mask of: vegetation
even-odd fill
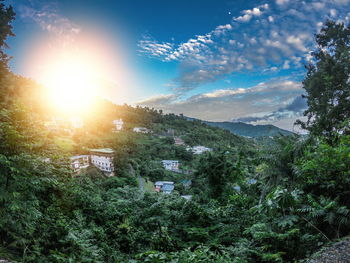
[[[312,133],[318,135],[323,135],[329,137],[336,135],[344,129],[348,132],[347,125],[343,124],[348,121],[350,117],[349,113],[350,99],[350,88],[349,77],[350,71],[349,67],[350,61],[350,28],[341,23],[337,23],[332,21],[327,21],[325,25],[316,37],[318,49],[313,54],[314,62],[307,65],[308,73],[303,83],[306,93],[307,91],[308,110],[304,111],[309,120],[305,123],[301,123],[303,127],[308,129]]]
[[[256,125],[248,124],[240,122],[204,122],[207,124],[211,126],[218,127],[229,130],[231,132],[242,136],[258,138],[261,137],[275,136],[286,135],[292,135],[293,133],[289,131],[281,129],[273,125]]]
[[[0,76],[0,237],[0,257],[23,262],[43,263],[78,262],[180,262],[299,262],[330,241],[349,235],[350,205],[349,201],[350,177],[350,136],[345,132],[348,126],[341,126],[349,115],[348,98],[341,95],[325,115],[324,108],[317,108],[314,103],[320,99],[311,90],[319,85],[311,80],[313,74],[330,81],[325,88],[332,88],[336,70],[325,73],[317,68],[309,72],[304,83],[308,94],[310,121],[305,124],[313,134],[312,138],[293,136],[281,136],[268,150],[248,140],[197,121],[189,121],[182,116],[166,115],[153,109],[114,105],[100,99],[93,111],[105,114],[88,114],[84,116],[87,128],[75,130],[69,137],[74,143],[64,149],[57,145],[60,133],[56,131],[48,132],[43,124],[51,113],[47,105],[40,105],[40,87],[7,71]],[[90,147],[112,147],[115,151],[116,176],[107,178],[96,169],[90,168],[77,175],[70,170],[68,159],[69,155],[85,153]],[[344,50],[349,47],[349,27],[329,21],[317,39],[321,43],[329,43]],[[138,175],[145,182],[168,179],[176,181],[175,192],[169,195],[138,189]],[[174,136],[182,138],[189,146],[199,144],[214,148],[212,152],[197,156],[174,144]],[[189,174],[179,174],[165,171],[158,162],[163,159],[179,159]],[[0,34],[2,47],[7,36],[12,34],[9,24],[13,18],[12,9],[1,5],[0,11],[5,32]],[[126,129],[115,134],[111,132],[111,119],[123,118]],[[337,49],[324,57],[335,64],[346,62],[339,58]],[[149,127],[154,132],[149,134],[135,134],[131,129],[136,126]],[[341,82],[336,93],[348,94],[348,83]],[[183,179],[192,180],[191,187],[180,186]],[[23,96],[24,87],[30,87],[32,96]],[[0,68],[7,69],[7,59],[2,59]],[[182,199],[181,194],[192,194],[192,200]],[[321,64],[324,58],[316,52],[315,57]],[[343,113],[338,118],[335,113],[340,108]],[[326,117],[331,111],[333,116],[325,123]],[[330,42],[323,37],[328,34],[332,36]],[[337,132],[333,139],[328,135]]]

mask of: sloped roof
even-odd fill
[[[185,179],[181,180],[181,183],[185,186],[191,186],[192,182],[192,180],[190,179]]]
[[[156,182],[155,183],[156,186],[168,185],[172,185],[175,183],[171,181],[158,181]]]
[[[162,187],[162,191],[173,191],[174,189],[174,185],[172,184],[164,184]]]

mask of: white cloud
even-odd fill
[[[159,96],[137,103],[139,105],[163,109],[164,112],[173,112],[178,114],[183,113],[184,115],[210,121],[226,121],[243,117],[255,116],[268,115],[278,111],[280,116],[279,120],[290,116],[288,112],[296,110],[290,106],[294,99],[303,92],[300,83],[287,79],[275,79],[268,82],[259,83],[255,86],[249,88],[227,89],[220,89],[209,92],[196,95],[186,99],[182,99],[177,95],[172,94]],[[285,105],[285,110],[281,111],[281,105]]]
[[[330,12],[330,16],[334,18],[334,16],[335,18],[337,14],[337,10],[335,9],[331,9]]]
[[[148,99],[143,102],[137,103],[140,105],[146,105],[144,106],[153,105],[150,107],[158,108],[162,108],[163,105],[165,105],[173,103],[178,97],[177,95],[171,94],[162,94]]]
[[[312,6],[316,9],[321,9],[325,8],[326,4],[325,6],[325,3],[321,2],[316,2],[312,3]]]
[[[303,35],[297,36],[291,35],[287,37],[286,42],[294,46],[299,50],[305,52],[307,51],[307,47],[306,49],[303,39],[304,38]],[[307,39],[310,36],[306,36]]]
[[[171,59],[171,56],[175,56],[172,54],[173,50],[173,44],[168,42],[164,42],[160,43],[154,40],[148,35],[147,34],[140,42],[139,40],[138,47],[140,48],[139,52],[143,54],[145,54],[151,57],[157,57],[161,58],[165,61]]]
[[[244,15],[234,18],[234,20],[243,22],[247,22],[251,20],[252,17],[257,16],[261,16],[263,13],[264,8],[265,10],[269,8],[269,5],[267,4],[265,4],[254,8],[250,10],[249,9],[242,12],[243,14]]]
[[[276,4],[281,6],[286,4],[290,1],[288,0],[276,0]]]
[[[346,5],[350,3],[350,0],[332,0],[337,4],[342,5]]]
[[[294,125],[296,119],[299,119],[305,121],[306,117],[303,116],[303,112],[307,109],[307,104],[306,99],[301,96],[297,96],[290,101],[286,103],[278,109],[272,112],[266,112],[244,117],[237,118],[232,120],[235,122],[243,122],[253,124],[255,125],[260,124],[273,124],[279,127],[296,132],[305,133],[307,131],[302,130],[301,127]]]
[[[82,30],[80,26],[73,22],[69,19],[59,14],[56,7],[52,4],[46,4],[39,7],[41,8],[37,8],[27,5],[19,5],[18,9],[20,17],[24,19],[30,19],[37,23],[41,28],[43,30],[60,37],[60,39],[63,43],[65,45],[69,44],[74,41],[75,36],[79,34]],[[31,2],[28,2],[29,5]]]
[[[324,0],[296,1],[278,0],[274,3],[261,5],[242,11],[240,16],[234,16],[230,24],[219,25],[207,34],[195,36],[187,41],[176,46],[174,43],[153,41],[149,43],[140,41],[140,53],[166,61],[179,61],[179,75],[174,81],[178,84],[177,91],[184,92],[202,84],[213,82],[230,74],[250,71],[254,73],[279,71],[277,69],[286,69],[303,70],[302,65],[310,59],[310,51],[315,48],[314,34],[318,32],[325,18],[331,17],[350,21],[349,8],[345,8],[344,3],[348,0],[334,0],[330,1]],[[283,7],[288,4],[288,8]],[[168,47],[163,47],[164,43]]]
[[[290,67],[290,61],[288,60],[286,60],[283,64],[282,68],[285,69],[289,69]]]

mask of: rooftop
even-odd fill
[[[205,146],[197,145],[198,146],[194,146],[191,148],[196,149],[211,149]]]
[[[166,192],[170,192],[174,190],[174,185],[172,184],[164,184],[162,188],[162,191]]]
[[[154,183],[156,184],[154,185],[160,185],[160,186],[165,184],[168,185],[172,185],[175,183],[171,181],[158,181]]]
[[[102,153],[110,153],[108,154],[114,153],[114,150],[110,148],[100,148],[98,149],[90,149],[91,152]]]
[[[79,155],[77,156],[73,156],[69,158],[72,160],[76,160],[77,159],[89,157],[89,155]]]

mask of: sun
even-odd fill
[[[100,70],[94,62],[85,57],[73,54],[69,54],[61,57],[53,61],[51,65],[48,65],[43,76],[43,84],[47,87],[49,103],[61,111],[71,113],[79,113],[87,110],[98,92],[99,86],[99,72]]]

